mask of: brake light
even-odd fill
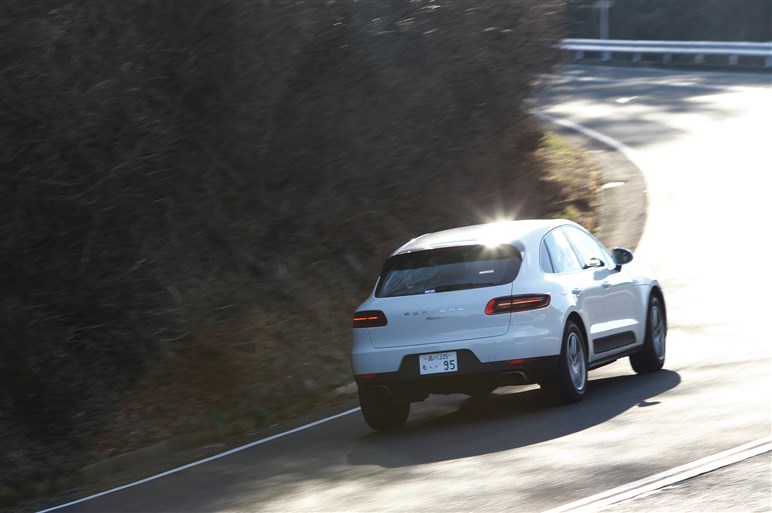
[[[492,299],[488,302],[485,309],[485,314],[490,315],[504,313],[519,312],[543,308],[549,306],[550,302],[550,296],[546,294],[530,294],[526,295],[509,296]]]
[[[381,311],[373,310],[375,311],[360,311],[355,313],[353,319],[352,328],[358,328],[381,327],[387,325],[387,319],[384,313]]]

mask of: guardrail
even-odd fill
[[[603,61],[611,60],[614,53],[631,54],[633,63],[641,62],[643,55],[650,54],[662,55],[662,62],[667,63],[672,62],[673,55],[685,55],[694,56],[694,63],[699,64],[705,63],[705,57],[710,55],[727,56],[729,65],[737,65],[741,57],[745,57],[762,60],[767,68],[772,67],[772,42],[757,43],[753,42],[712,42],[668,41],[612,40],[588,39],[564,39],[559,47],[573,52],[576,60],[585,59],[585,52],[600,53]]]

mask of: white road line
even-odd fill
[[[538,111],[532,110],[531,114],[537,118],[574,130],[599,141],[602,143],[615,149],[621,153],[629,160],[640,169],[643,169],[636,151],[629,146],[611,137],[583,125],[567,120],[563,119]]]
[[[95,494],[64,504],[38,511],[37,513],[45,513],[57,510],[94,499],[100,497],[140,485],[173,474],[177,473],[196,466],[201,465],[250,448],[267,443],[272,441],[331,421],[356,412],[361,409],[357,407],[329,417],[280,433],[255,441],[249,443],[235,448],[179,467],[124,485]]]
[[[614,504],[640,496],[665,487],[726,466],[748,459],[752,457],[772,450],[772,436],[768,436],[716,454],[654,475],[550,510],[544,513],[561,513],[570,512],[575,513],[596,512]]]

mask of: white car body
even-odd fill
[[[504,385],[543,382],[551,377],[562,350],[567,324],[571,319],[582,331],[585,368],[594,368],[640,351],[647,336],[647,316],[652,295],[656,295],[661,305],[662,326],[664,330],[664,300],[659,284],[651,271],[633,258],[628,250],[615,250],[616,257],[627,261],[620,263],[584,228],[568,220],[530,220],[502,222],[459,228],[423,235],[408,242],[393,253],[371,294],[360,306],[355,317],[351,358],[353,372],[361,391],[368,388],[415,401],[425,398],[428,393],[469,393]],[[415,272],[410,259],[429,259],[433,255],[447,255],[472,262],[452,262],[451,266],[474,265],[478,263],[465,255],[491,247],[497,256],[468,272],[472,280],[501,279],[508,259],[499,255],[515,254],[514,261],[521,260],[514,280],[486,286],[482,283],[465,283],[463,289],[411,289],[414,285],[395,275]],[[417,356],[439,353],[456,354],[455,370],[425,376],[417,372]],[[490,314],[511,297],[536,304],[542,297],[547,304],[523,311]],[[378,293],[387,278],[404,294],[391,297]],[[377,317],[376,326],[356,316],[360,313]],[[582,268],[574,270],[567,242]],[[662,333],[660,360],[664,361],[664,332]],[[486,306],[496,298],[501,299],[494,307]],[[404,260],[406,269],[395,268]],[[558,266],[572,271],[556,272]]]

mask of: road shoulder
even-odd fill
[[[570,143],[585,149],[591,157],[595,159],[601,172],[601,187],[599,192],[597,217],[599,226],[595,233],[603,243],[609,247],[623,247],[634,250],[641,238],[646,221],[648,204],[647,187],[644,175],[635,163],[630,160],[624,152],[591,135],[591,131],[582,131],[582,127],[577,125],[571,126],[564,125],[544,115],[538,115],[540,120],[545,128],[556,133]]]

